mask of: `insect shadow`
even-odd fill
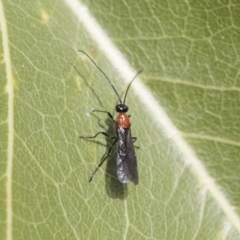
[[[117,147],[116,145],[115,145],[112,150],[111,154],[106,161],[105,184],[106,182],[106,191],[109,197],[114,199],[118,198],[119,199],[125,199],[127,196],[128,185],[120,182],[117,177],[116,168]],[[115,135],[114,129],[114,125],[111,118],[106,118],[105,122],[108,127],[106,131],[106,133],[110,135],[111,136]],[[105,137],[107,144],[106,152],[102,158],[101,161],[106,155],[108,150],[112,143],[111,139],[107,137]]]
[[[125,199],[127,196],[127,184],[124,184],[119,181],[117,177],[116,170],[116,162],[117,150],[117,146],[112,147],[112,153],[110,154],[106,160],[105,183],[106,191],[109,197],[113,199]],[[111,118],[106,118],[105,121],[106,126],[102,124],[102,118],[99,117],[97,113],[93,113],[92,115],[97,119],[98,119],[98,124],[100,128],[100,129],[105,130],[105,132],[111,136],[114,136],[114,126]],[[103,144],[99,136],[99,139],[88,139],[87,141],[96,143],[97,144],[102,145],[106,147],[106,151],[103,155],[99,161],[99,164],[105,158],[108,153],[109,147],[110,146],[112,145],[112,141],[109,137],[105,137],[106,143],[107,144]],[[107,128],[105,127],[108,126]]]
[[[136,153],[134,149],[134,143],[137,139],[136,137],[132,137],[131,130],[131,126],[130,117],[127,113],[129,109],[126,104],[126,98],[131,85],[133,82],[142,71],[143,70],[138,71],[132,79],[128,85],[124,95],[124,98],[122,99],[114,86],[108,77],[92,58],[88,54],[82,50],[77,50],[85,55],[100,72],[105,79],[110,85],[115,93],[119,101],[115,106],[115,110],[117,113],[117,117],[114,119],[113,115],[109,112],[105,110],[94,109],[92,112],[99,113],[103,113],[108,115],[112,122],[114,126],[115,134],[112,134],[112,131],[110,133],[102,131],[97,132],[94,136],[88,136],[80,135],[79,138],[82,139],[95,139],[99,134],[103,135],[112,141],[105,155],[92,174],[89,180],[91,182],[95,174],[106,160],[109,162],[109,158],[111,159],[113,148],[117,143],[116,171],[116,174],[119,182],[125,184],[132,182],[136,185],[139,183],[139,178],[137,164],[137,160]],[[127,196],[128,195],[124,193],[123,198]],[[124,190],[128,189],[123,187]],[[123,191],[123,192],[127,193],[127,191]],[[112,126],[110,130],[114,129],[112,128]],[[110,161],[111,162],[115,161]]]
[[[109,197],[113,199],[125,199],[127,196],[127,184],[120,183],[117,177],[116,170],[116,162],[117,150],[117,146],[114,146],[111,154],[106,160],[105,182],[105,185],[106,191]],[[114,130],[114,124],[112,120],[106,115],[108,114],[100,113],[92,113],[91,116],[94,116],[98,121],[98,125],[100,129],[104,129],[109,136],[113,136],[115,135]],[[93,142],[100,145],[104,145],[106,148],[106,152],[101,158],[99,162],[99,163],[106,157],[109,147],[112,143],[111,139],[109,137],[105,137],[105,138],[107,145],[103,144],[99,135],[99,138],[93,139],[86,139],[86,141]],[[95,99],[98,101],[100,106],[104,109],[104,105],[100,99],[98,95],[85,78],[74,65],[73,67],[75,70],[83,80],[85,84],[89,87],[90,91],[94,94]],[[105,120],[105,124],[102,124],[102,119],[106,116]]]

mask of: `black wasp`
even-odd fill
[[[135,152],[133,143],[137,139],[131,135],[131,127],[130,129],[131,124],[129,118],[130,116],[126,114],[128,110],[128,106],[125,103],[127,94],[130,87],[135,78],[143,71],[141,69],[131,81],[128,86],[123,101],[121,100],[120,96],[105,73],[102,70],[86,52],[78,50],[87,56],[91,61],[98,69],[109,83],[116,94],[118,98],[120,103],[116,105],[115,109],[118,114],[116,120],[115,120],[110,112],[99,110],[93,110],[93,112],[98,112],[107,113],[109,117],[114,121],[114,127],[116,135],[111,136],[105,132],[99,132],[93,136],[80,136],[81,139],[88,138],[96,138],[100,134],[101,134],[110,138],[113,140],[111,145],[108,150],[107,154],[97,167],[90,177],[89,182],[91,182],[94,175],[108,157],[111,155],[113,146],[118,142],[118,149],[117,153],[116,166],[117,176],[120,182],[125,183],[133,182],[134,184],[138,184],[139,180],[138,174],[136,153]]]

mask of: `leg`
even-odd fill
[[[137,139],[137,137],[132,137],[132,142],[134,143]]]
[[[115,136],[111,136],[109,135],[105,132],[99,132],[93,136],[80,136],[78,137],[83,139],[86,138],[96,138],[99,134],[103,134],[103,135],[108,137],[112,139],[115,139],[117,137]]]
[[[137,137],[132,137],[132,142],[135,143],[137,139]],[[133,146],[138,149],[141,147],[137,146]]]
[[[115,122],[115,119],[114,121],[113,117],[110,112],[109,112],[102,110],[94,110],[91,112],[98,112],[107,113],[110,118]]]
[[[95,170],[92,174],[89,180],[89,182],[91,182],[93,178],[93,177],[98,170],[102,165],[106,159],[110,156],[112,152],[112,148],[116,143],[118,140],[115,136],[115,140],[111,143],[113,144],[109,147],[107,154],[99,164]]]

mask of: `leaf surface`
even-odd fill
[[[63,1],[1,2],[1,87],[1,170],[0,239],[7,239],[240,239],[239,201],[240,183],[239,167],[240,147],[239,139],[240,125],[240,94],[239,63],[240,47],[239,12],[240,6],[237,1],[226,2],[192,1],[146,1],[92,1],[78,2],[88,10],[111,42],[133,69],[144,70],[140,77],[143,84],[140,88],[137,80],[130,89],[127,99],[132,126],[132,134],[137,137],[136,148],[140,180],[139,185],[122,185],[115,178],[115,152],[93,178],[92,184],[87,181],[107,151],[110,141],[101,135],[94,141],[79,139],[79,135],[90,136],[102,130],[113,135],[113,125],[106,114],[91,113],[92,109],[106,110],[115,115],[114,108],[117,103],[117,97],[106,80],[91,62],[78,49],[86,51],[104,71],[111,80],[119,93],[123,93],[127,86],[123,78],[125,66],[109,60],[108,45],[93,37],[85,19],[71,9],[73,1]],[[146,100],[147,92],[154,101]]]

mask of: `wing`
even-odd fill
[[[117,175],[120,182],[125,183],[133,182],[134,184],[138,184],[139,179],[138,178],[137,160],[132,139],[131,132],[130,128],[125,129],[121,127],[118,127],[117,131],[118,139],[118,144],[117,165]]]

